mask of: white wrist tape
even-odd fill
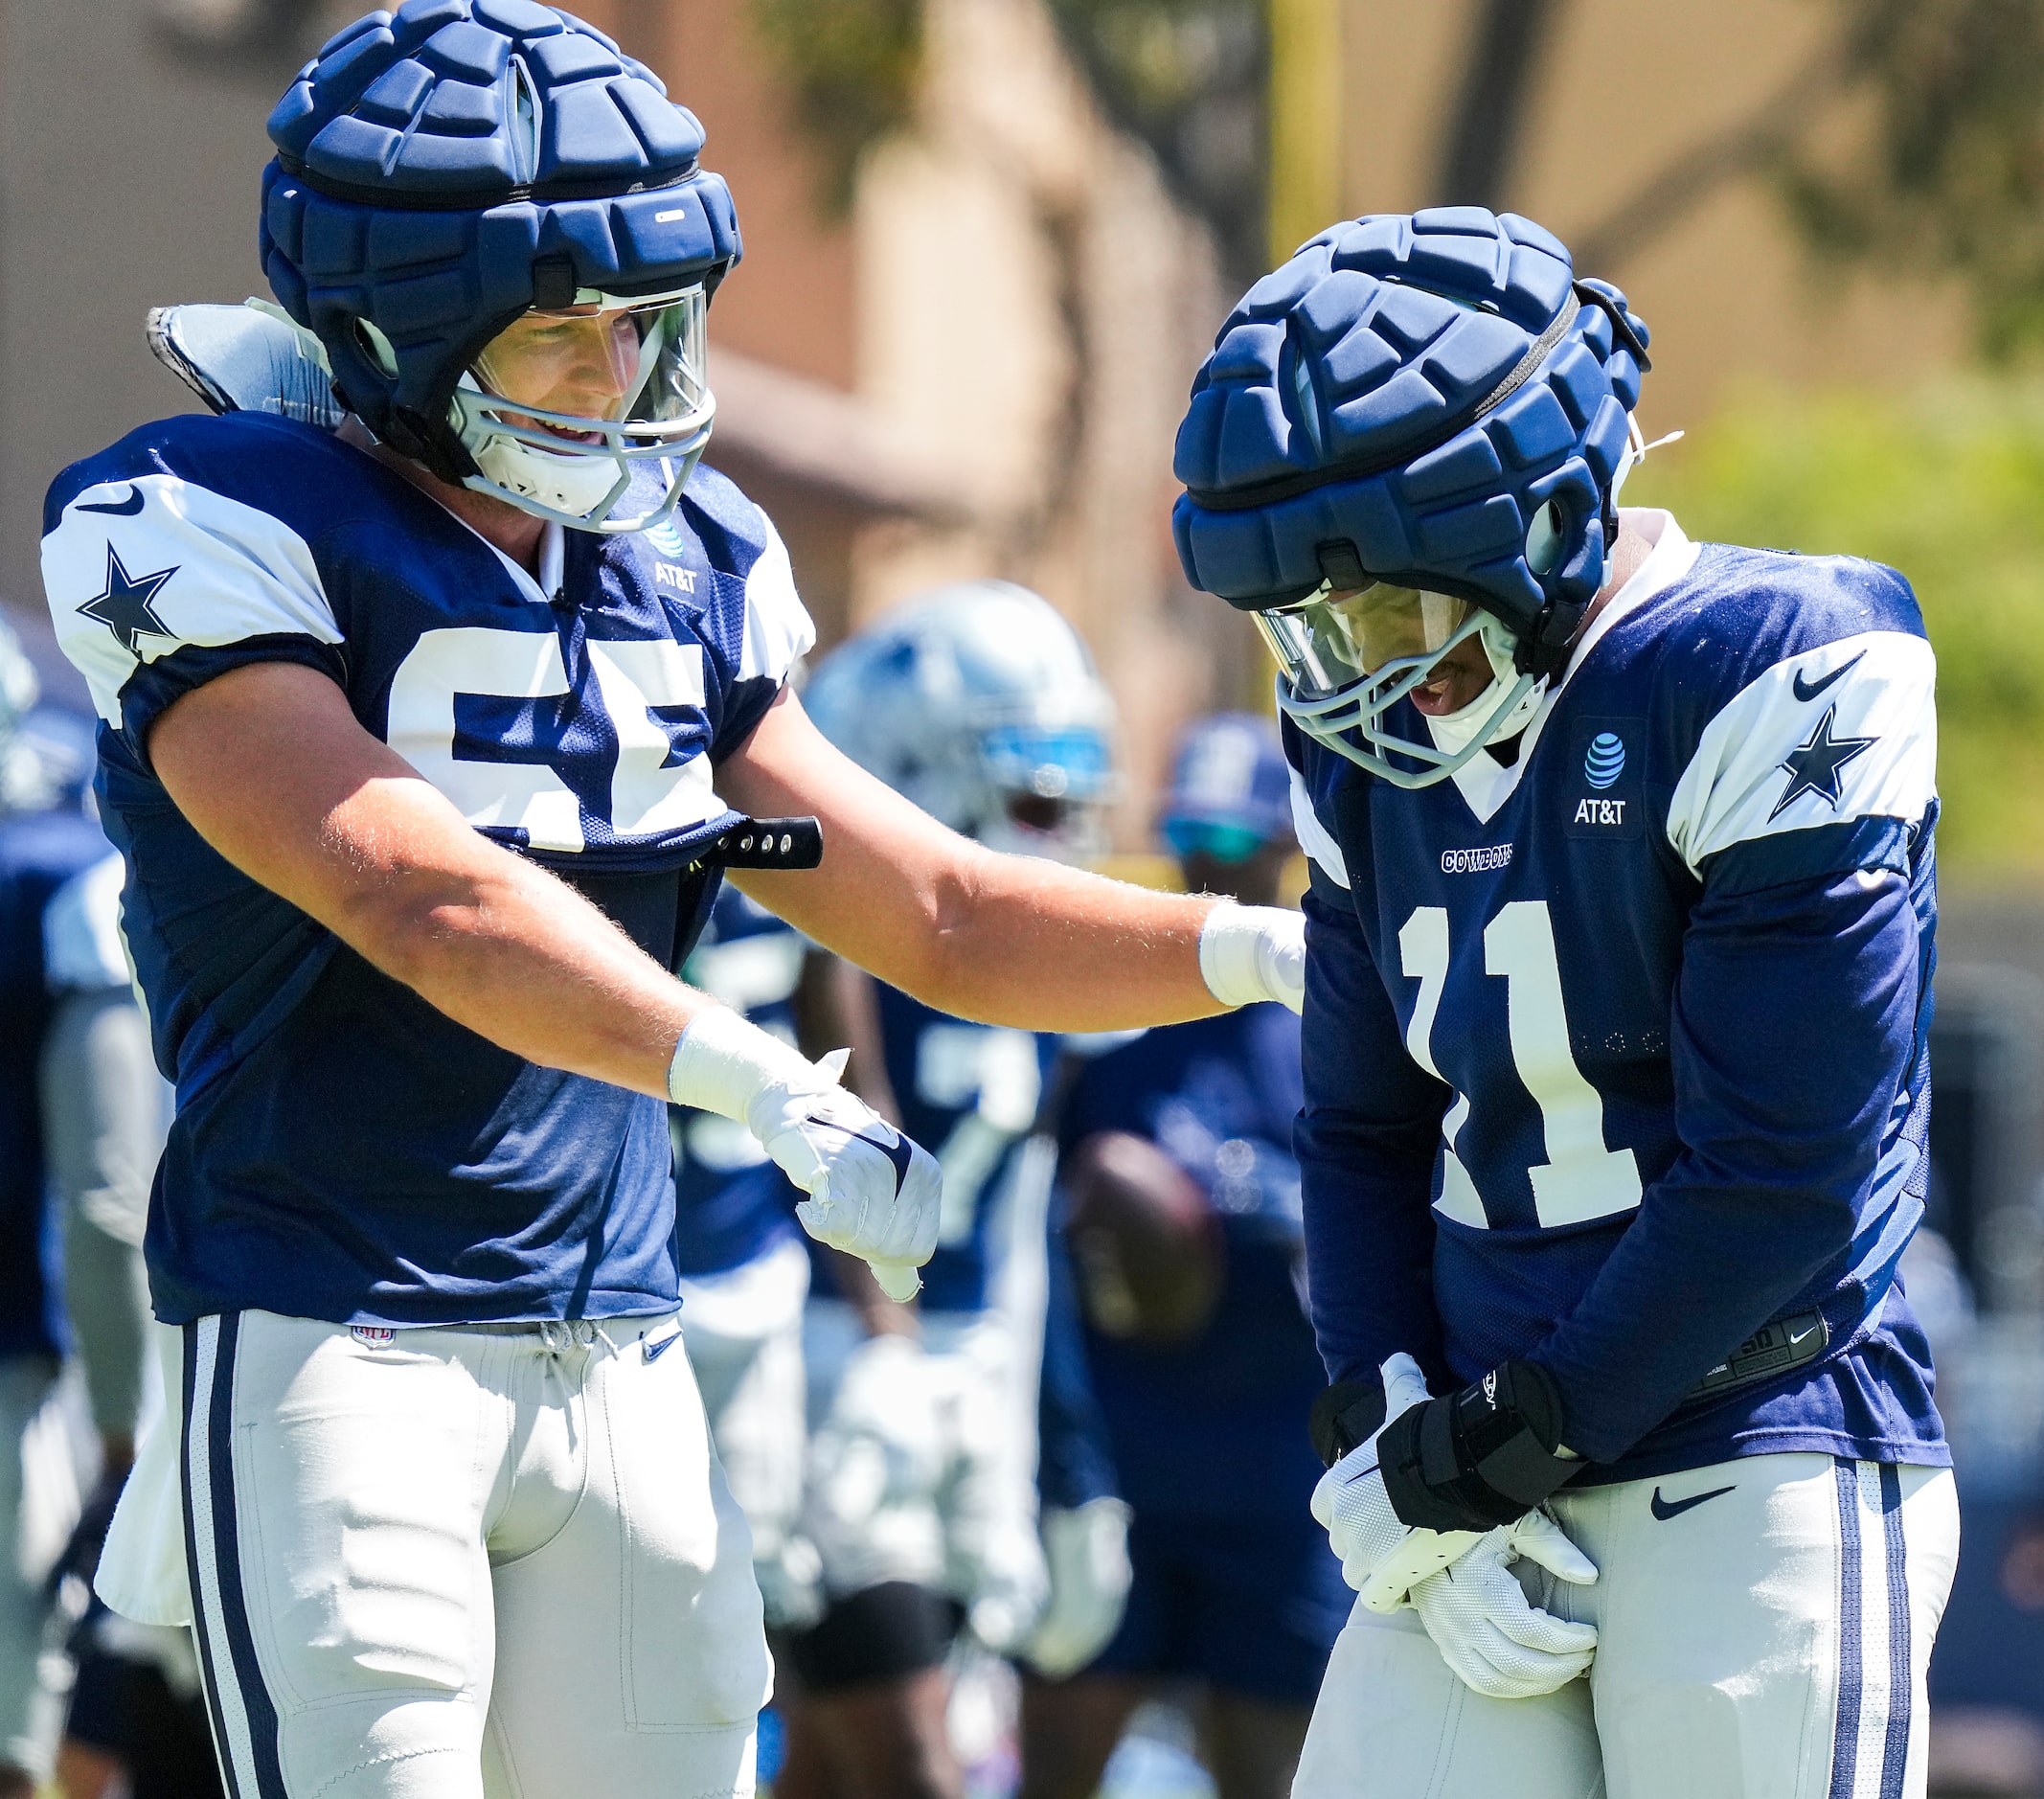
[[[728,1006],[719,1005],[703,1010],[693,1018],[677,1043],[668,1073],[668,1092],[674,1104],[715,1113],[745,1124],[747,1108],[762,1090],[775,1084],[795,1092],[806,1087],[820,1092],[834,1082],[791,1046],[756,1026]]]
[[[1203,924],[1199,945],[1201,972],[1211,992],[1222,1005],[1232,1008],[1274,1000],[1299,1010],[1304,981],[1304,922],[1299,914],[1284,908],[1242,905],[1227,900],[1215,906]]]

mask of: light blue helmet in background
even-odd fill
[[[47,800],[48,778],[43,767],[43,759],[21,729],[39,697],[39,681],[33,665],[12,627],[0,619],[0,813],[38,809]]]
[[[1070,625],[1041,597],[1011,582],[989,580],[950,584],[901,603],[837,649],[817,667],[802,697],[822,732],[848,756],[944,824],[994,849],[1065,857],[1094,850],[1100,839],[1099,808],[1112,788],[1112,701],[1083,643]]]
[[[1266,718],[1243,713],[1221,713],[1195,721],[1181,735],[1173,761],[1171,783],[1160,815],[1160,831],[1178,855],[1206,854],[1223,862],[1242,861],[1272,842],[1292,840],[1288,771],[1273,723]]]

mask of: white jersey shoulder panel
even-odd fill
[[[1876,815],[1916,822],[1936,795],[1935,656],[1925,639],[1901,631],[1874,631],[1843,638],[1775,664],[1737,694],[1709,722],[1670,798],[1667,839],[1693,873],[1709,857],[1737,842]]]
[[[137,668],[186,646],[217,647],[273,633],[305,636],[331,646],[343,640],[307,543],[283,522],[263,512],[168,473],[97,484],[77,494],[42,545],[42,570],[54,625],[60,647],[85,677],[100,716],[117,727],[121,720],[120,693]]]
[[[738,679],[784,680],[798,660],[814,646],[817,632],[796,587],[789,554],[770,519],[761,512],[766,545],[746,577],[742,646]]]
[[[1303,852],[1327,877],[1345,889],[1351,888],[1351,880],[1342,850],[1330,831],[1320,822],[1301,774],[1296,768],[1290,770],[1289,797],[1296,837]]]

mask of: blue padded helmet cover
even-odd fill
[[[496,332],[532,307],[571,305],[576,287],[627,295],[670,291],[699,279],[712,288],[741,253],[735,214],[724,180],[697,166],[704,131],[649,70],[575,16],[531,0],[408,0],[394,12],[374,11],[339,34],[301,71],[267,121],[277,156],[264,170],[260,256],[278,301],[326,346],[341,397],[385,441],[455,481],[474,470],[445,417],[460,374]],[[356,321],[372,323],[395,349],[397,373],[387,374]]]
[[[1174,537],[1188,581],[1248,610],[1302,600],[1329,577],[1347,586],[1374,578],[1457,594],[1482,604],[1520,637],[1523,662],[1550,661],[1602,581],[1612,478],[1625,453],[1647,332],[1613,286],[1575,281],[1567,248],[1538,225],[1513,215],[1460,207],[1365,216],[1326,230],[1251,289],[1232,312],[1196,377],[1176,444],[1174,471],[1187,490],[1173,508]],[[1552,500],[1560,518],[1561,549],[1541,574],[1529,565],[1525,543],[1534,513]]]

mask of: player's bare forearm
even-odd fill
[[[482,1036],[528,1059],[665,1098],[667,1066],[689,1017],[712,1001],[676,981],[567,883],[476,833],[448,801],[356,722],[339,689],[313,669],[275,662],[235,669],[172,703],[155,726],[148,746],[158,776],[187,820],[229,861],[326,925],[372,963]]]
[[[1200,971],[1199,937],[1213,899],[1161,894],[1044,860],[990,852],[943,828],[843,756],[818,732],[791,693],[783,695],[745,745],[719,771],[719,790],[728,803],[758,815],[814,813],[824,824],[824,862],[813,874],[744,874],[738,881],[753,898],[844,957],[935,1008],[958,1016],[1031,1030],[1094,1031],[1181,1021],[1220,1011]]]

